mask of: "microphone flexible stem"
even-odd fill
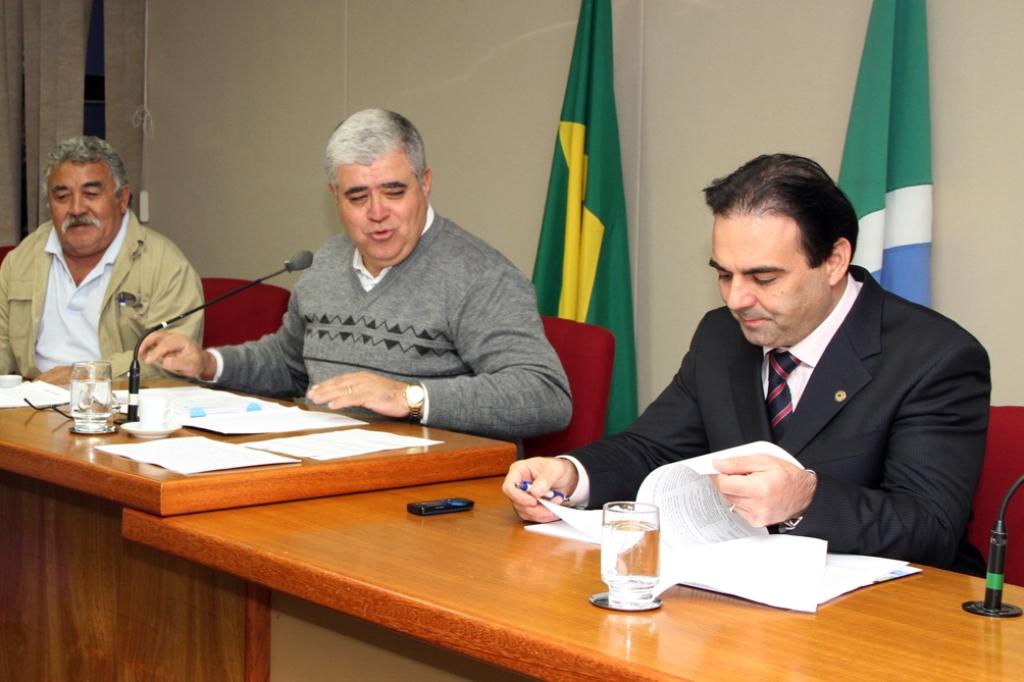
[[[997,519],[1002,522],[1005,518],[1007,508],[1010,501],[1017,490],[1024,482],[1024,475],[1022,475],[1011,487],[1005,497],[1000,507],[999,513]]]
[[[146,331],[136,344],[136,352],[143,338],[153,332],[164,328],[202,309],[209,307],[256,285],[261,283],[266,280],[288,271],[286,267],[263,277],[248,282],[217,297],[210,301],[205,302],[191,309],[165,321],[154,327]]]
[[[141,369],[138,357],[141,345],[146,338],[154,332],[163,329],[176,322],[192,314],[222,301],[262,282],[285,272],[296,272],[308,268],[312,262],[312,254],[306,250],[296,254],[279,270],[248,282],[217,297],[143,331],[135,345],[129,370],[128,409],[127,422],[133,422],[138,421],[138,409]]]
[[[1008,537],[1008,533],[1005,521],[1005,515],[1010,501],[1018,489],[1024,482],[1024,476],[1020,476],[1009,489],[1002,502],[997,519],[994,523],[990,533],[990,540],[989,555],[986,570],[986,588],[984,602],[984,609],[991,613],[998,613],[1003,609],[1002,598],[1005,573],[1006,548]]]

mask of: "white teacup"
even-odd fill
[[[23,378],[19,375],[9,374],[11,375],[0,375],[0,388],[13,388],[19,386],[23,382]]]
[[[147,428],[163,428],[171,422],[174,416],[172,403],[167,397],[159,396],[141,396],[138,414],[140,424]]]

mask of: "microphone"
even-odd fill
[[[967,601],[962,604],[962,608],[967,612],[978,615],[1001,618],[1022,616],[1022,609],[1014,605],[1002,603],[1006,553],[1008,534],[1005,522],[1005,513],[1010,500],[1019,487],[1024,483],[1024,476],[1020,476],[1010,488],[1001,505],[998,516],[993,525],[990,535],[990,546],[986,571],[986,588],[984,601]]]
[[[129,371],[128,412],[127,421],[132,422],[138,421],[138,412],[140,381],[140,367],[138,356],[141,344],[151,333],[163,329],[176,322],[192,314],[235,295],[268,279],[285,272],[296,272],[309,268],[313,262],[313,254],[307,249],[294,254],[290,259],[284,262],[284,267],[266,276],[256,279],[223,294],[144,331],[135,345]]]

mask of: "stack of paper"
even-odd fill
[[[707,475],[717,473],[711,460],[756,452],[774,455],[800,466],[790,455],[773,444],[759,442],[659,467],[645,478],[636,499],[659,505],[661,521],[661,578],[657,593],[679,583],[734,595],[781,608],[814,612],[818,605],[859,587],[921,571],[902,561],[850,555],[828,555],[825,540],[793,535],[769,535],[765,528],[752,528],[739,516],[730,512]],[[529,531],[601,543],[602,510],[577,510],[542,501],[545,506],[561,518],[560,522],[527,526]]]

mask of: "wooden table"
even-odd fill
[[[527,533],[500,492],[500,477],[166,518],[125,510],[125,537],[498,666],[551,680],[744,679],[828,680],[1019,679],[1024,669],[1024,619],[991,620],[962,612],[961,601],[984,598],[984,581],[937,569],[842,596],[811,614],[788,612],[713,593],[678,586],[665,593],[662,610],[631,615],[598,609],[587,602],[587,595],[601,590],[598,546]],[[405,512],[406,501],[449,496],[471,497],[477,504],[471,512],[419,518]],[[1007,586],[1004,600],[1024,606],[1024,588]]]
[[[366,427],[442,440],[444,444],[326,462],[303,460],[301,464],[187,476],[103,453],[97,445],[130,441],[128,435],[83,436],[69,433],[70,423],[53,411],[0,409],[0,604],[0,680],[239,680],[266,668],[269,593],[235,577],[122,540],[121,511],[134,507],[158,515],[216,509],[434,481],[486,476],[505,471],[516,455],[513,444],[396,422],[379,422]],[[222,438],[236,442],[262,437]],[[187,430],[181,435],[211,435]]]

